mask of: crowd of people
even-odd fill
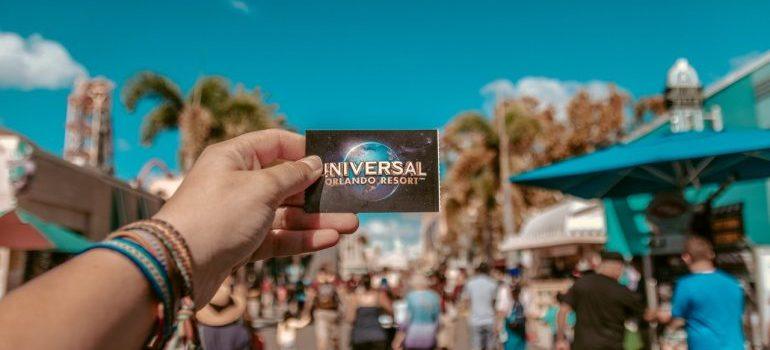
[[[231,344],[243,344],[243,349],[258,348],[268,339],[260,339],[260,330],[275,327],[275,343],[282,349],[298,349],[298,335],[301,329],[312,324],[315,335],[314,344],[317,350],[346,349],[485,349],[524,349],[526,345],[526,320],[517,280],[501,268],[491,269],[487,263],[480,263],[470,274],[465,268],[449,269],[443,266],[433,271],[395,271],[385,268],[380,271],[355,275],[343,278],[326,265],[311,273],[306,273],[304,266],[296,259],[275,277],[266,274],[249,288],[233,279],[227,279],[210,304],[204,308],[200,322],[201,336],[205,347],[224,349],[240,348]],[[468,330],[467,343],[459,343],[457,335],[461,326]]]
[[[660,285],[661,305],[655,310],[646,307],[636,281],[626,277],[629,266],[622,255],[603,251],[600,261],[590,269],[577,273],[573,285],[565,292],[556,294],[555,301],[539,314],[527,308],[531,304],[519,274],[501,267],[492,268],[482,261],[471,273],[461,268],[449,269],[444,266],[432,271],[407,270],[395,271],[387,269],[343,278],[328,267],[322,267],[310,275],[296,257],[276,279],[267,276],[241,300],[235,297],[229,302],[218,292],[199,317],[202,337],[213,348],[232,350],[210,332],[215,327],[231,338],[238,334],[224,326],[228,321],[213,320],[208,309],[215,305],[219,314],[227,314],[234,305],[244,305],[241,316],[257,330],[266,326],[265,318],[275,318],[276,342],[282,350],[297,349],[299,330],[312,324],[315,335],[314,344],[317,350],[348,349],[425,349],[526,350],[532,332],[527,333],[527,325],[537,321],[547,325],[553,339],[549,346],[558,349],[641,349],[652,340],[639,328],[656,331],[662,349],[744,349],[743,313],[744,293],[737,279],[714,267],[714,250],[706,239],[695,236],[687,240],[682,258],[692,273],[677,281],[675,290],[667,284]],[[229,293],[238,289],[228,279],[223,290]],[[457,337],[461,326],[466,337]]]

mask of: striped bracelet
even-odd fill
[[[163,307],[163,331],[164,337],[171,334],[174,320],[174,307],[172,303],[172,299],[173,291],[167,274],[156,257],[140,245],[127,239],[121,238],[101,242],[89,247],[86,251],[94,249],[107,249],[119,253],[127,258],[138,267],[144,276],[148,281],[155,295],[161,300]]]
[[[136,230],[138,231],[117,231],[109,235],[106,240],[110,240],[120,238],[125,238],[136,242],[152,254],[160,263],[169,276],[172,276],[166,251],[162,243],[157,240],[154,236],[146,232]]]
[[[160,240],[170,254],[182,278],[184,286],[181,296],[188,296],[192,298],[193,294],[192,269],[192,259],[187,245],[179,233],[168,224],[164,225],[160,224],[160,220],[143,220],[128,225],[120,229],[128,231],[139,230],[151,234]]]

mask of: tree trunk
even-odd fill
[[[488,264],[492,265],[493,261],[493,231],[491,226],[491,222],[492,218],[489,212],[487,212],[485,223],[483,225],[484,233],[483,231],[485,241],[484,246],[485,260]]]
[[[503,218],[503,237],[511,237],[514,235],[515,227],[512,199],[512,186],[509,180],[510,175],[510,151],[508,134],[506,131],[505,117],[503,108],[497,108],[501,115],[497,115],[498,123],[497,127],[500,140],[498,154],[499,162],[500,188],[502,192]]]

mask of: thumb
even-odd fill
[[[321,158],[315,155],[312,155],[296,161],[287,161],[274,166],[259,170],[260,184],[272,194],[273,206],[276,207],[282,203],[284,199],[302,191],[315,182],[322,175],[323,164]]]

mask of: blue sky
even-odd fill
[[[580,1],[374,1],[234,0],[93,2],[89,1],[3,1],[0,7],[0,61],[0,124],[28,135],[41,146],[55,153],[61,153],[68,81],[78,71],[109,77],[120,88],[133,73],[148,69],[167,75],[186,89],[201,75],[219,74],[250,87],[259,85],[296,128],[440,128],[459,111],[483,108],[482,86],[498,79],[508,79],[519,89],[524,81],[544,83],[575,87],[594,80],[614,82],[636,97],[660,92],[666,70],[678,56],[688,57],[705,83],[712,82],[732,69],[744,58],[769,49],[770,27],[765,24],[770,2],[726,1]],[[144,102],[136,115],[129,115],[120,103],[114,104],[118,176],[131,178],[148,158],[158,157],[175,166],[176,134],[163,134],[151,148],[138,145],[138,132],[142,116],[152,105]],[[31,48],[35,42],[48,50],[23,53],[45,68],[18,74],[14,59],[2,58],[4,40],[18,35]]]

